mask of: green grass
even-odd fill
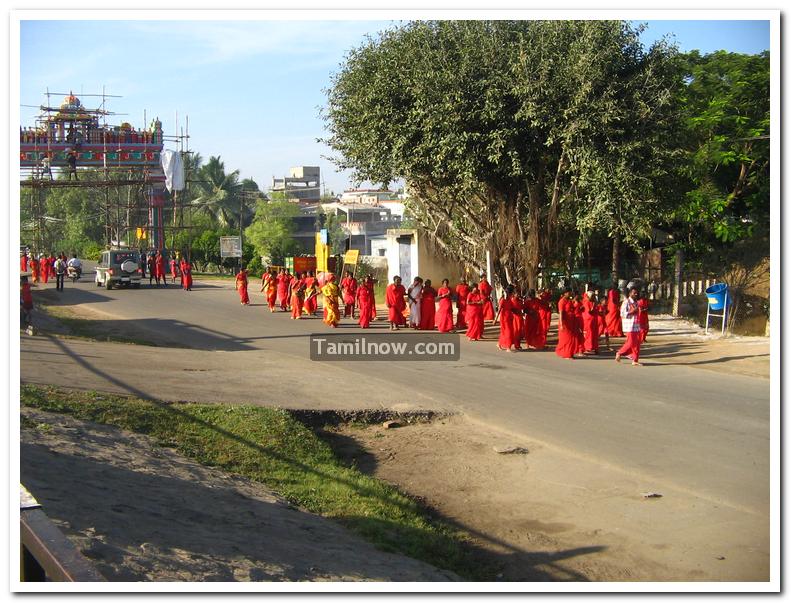
[[[154,342],[136,337],[132,337],[109,331],[95,320],[76,317],[67,310],[59,307],[38,302],[36,311],[42,312],[61,323],[68,331],[70,337],[86,339],[97,341],[117,343],[125,343],[158,347]]]
[[[174,404],[97,393],[24,385],[21,389],[21,405],[52,412],[68,414],[87,421],[108,424],[150,436],[157,442],[205,465],[217,467],[267,485],[295,505],[338,521],[384,550],[403,554],[455,572],[467,580],[493,580],[496,570],[488,564],[481,563],[464,533],[431,517],[419,504],[388,484],[345,466],[334,455],[329,445],[284,410],[249,406],[235,406],[188,403]]]

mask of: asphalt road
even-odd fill
[[[286,313],[270,314],[255,283],[250,287],[252,306],[241,307],[231,282],[198,281],[191,293],[175,287],[110,290],[94,287],[89,271],[79,284],[67,283],[59,303],[95,311],[99,320],[139,333],[139,337],[191,348],[179,349],[92,343],[43,337],[22,338],[21,380],[44,383],[67,379],[92,387],[171,400],[207,400],[275,404],[286,407],[432,409],[461,411],[478,420],[515,434],[524,435],[632,475],[639,475],[658,488],[674,488],[744,513],[768,529],[769,505],[769,380],[714,372],[651,360],[651,346],[645,349],[644,368],[615,363],[610,355],[566,362],[550,351],[514,353],[498,352],[495,340],[471,343],[462,338],[460,360],[452,362],[311,362],[309,356],[308,334],[331,332],[319,319],[291,321]],[[370,333],[387,333],[387,323],[375,322]],[[359,333],[355,323],[336,332]],[[677,351],[663,349],[664,361]]]

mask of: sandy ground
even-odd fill
[[[91,424],[68,417],[25,408],[21,414],[37,424],[21,431],[21,477],[23,483],[67,536],[109,581],[447,581],[459,578],[415,560],[379,551],[333,522],[294,507],[257,483],[200,465],[152,442],[149,438],[107,426]]]
[[[769,557],[762,533],[735,509],[722,515],[724,521],[714,526],[704,520],[720,503],[654,484],[533,440],[519,439],[456,415],[425,424],[406,424],[398,428],[344,426],[329,432],[337,453],[355,462],[360,469],[396,485],[438,511],[441,516],[468,531],[502,568],[502,580],[517,581],[568,580],[587,581],[655,581],[764,580],[768,575]],[[521,448],[527,452],[502,454],[494,450],[512,447]],[[662,497],[645,498],[652,491]],[[683,535],[684,545],[677,542],[676,536]]]

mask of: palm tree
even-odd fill
[[[219,157],[210,157],[209,161],[197,171],[197,177],[195,182],[197,195],[191,202],[192,207],[208,214],[214,223],[222,227],[234,226],[239,228],[240,202],[243,202],[242,195],[242,184],[239,180],[239,169],[226,175],[224,165]]]

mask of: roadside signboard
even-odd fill
[[[237,236],[226,236],[224,237],[220,237],[220,254],[222,258],[242,258],[241,237]]]
[[[359,250],[353,249],[354,250],[349,250],[345,253],[344,258],[344,264],[349,265],[356,265],[358,260],[359,254]]]

